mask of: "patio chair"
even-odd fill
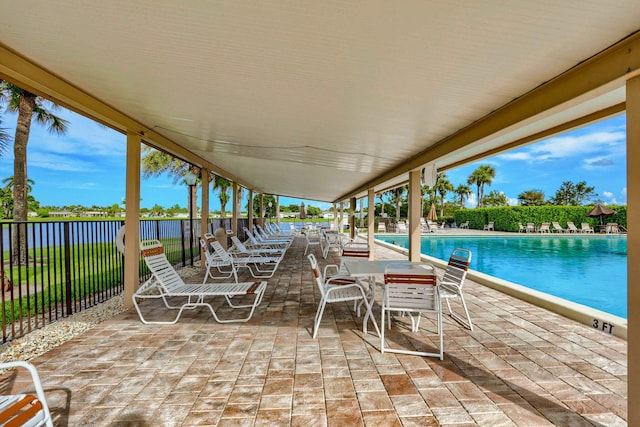
[[[385,276],[384,293],[382,298],[381,337],[381,353],[388,352],[433,357],[443,358],[443,335],[441,302],[435,267],[428,263],[393,262],[387,265],[385,269]],[[385,318],[388,313],[390,317],[392,312],[399,312],[409,315],[412,323],[412,332],[418,332],[420,316],[424,314],[435,314],[436,318],[438,341],[437,352],[428,352],[386,347],[384,338],[385,330]],[[412,316],[417,315],[417,320]]]
[[[221,246],[215,239],[213,235],[209,233],[205,233],[204,238],[199,239],[205,258],[206,272],[203,279],[203,285],[210,278],[215,280],[218,279],[228,279],[233,276],[236,283],[238,282],[237,271],[232,259],[226,256],[220,256],[213,245],[214,242]],[[221,275],[216,277],[213,273],[213,269],[216,269]]]
[[[318,234],[316,239],[311,239],[310,236],[311,233],[308,232],[304,234],[306,244],[304,254],[306,256],[308,251],[310,247],[312,248],[316,246],[320,248],[321,253],[324,255],[324,250],[322,245],[322,241],[319,235]]]
[[[30,363],[23,361],[12,361],[10,362],[0,363],[0,369],[24,368],[29,371],[35,392],[35,395],[30,393],[0,396],[0,425],[9,427],[28,426],[44,426],[53,427],[52,418],[45,397],[44,391],[36,368]]]
[[[287,234],[268,232],[258,224],[256,224],[255,228],[262,237],[266,240],[278,240],[290,242],[295,238],[289,234]]]
[[[519,233],[524,233],[526,232],[526,228],[523,224],[519,222],[518,225],[519,229],[518,230]]]
[[[468,220],[460,224],[459,228],[462,229],[469,229],[469,222]]]
[[[214,248],[214,249],[218,257],[227,262],[232,262],[236,270],[242,268],[248,269],[252,277],[257,278],[269,278],[273,276],[284,256],[284,252],[277,255],[262,255],[242,254],[237,252],[231,253],[227,251],[216,241],[209,244]]]
[[[529,222],[526,226],[526,232],[529,233],[534,233],[536,230],[535,223]]]
[[[579,233],[580,231],[575,225],[573,222],[567,222],[567,226],[569,234],[570,233]]]
[[[405,222],[401,221],[397,223],[396,230],[399,233],[404,233],[404,234],[408,233],[407,226]]]
[[[427,220],[427,225],[429,232],[436,232],[440,229],[435,221]]]
[[[326,277],[327,268],[325,266],[325,276],[320,270],[317,260],[313,254],[306,256],[309,260],[316,284],[320,292],[321,298],[319,303],[314,321],[313,334],[313,339],[317,338],[320,324],[327,303],[354,302],[354,305],[361,303],[366,307],[366,315],[363,324],[363,332],[367,334],[367,322],[370,317],[378,334],[380,335],[380,331],[371,312],[371,306],[366,296],[365,291],[356,279],[351,277],[338,275]]]
[[[568,231],[561,227],[559,223],[557,222],[552,222],[553,230],[559,233],[564,233]]]
[[[386,226],[384,222],[379,222],[378,227],[378,232],[381,233],[385,233],[386,231]]]
[[[550,227],[551,224],[549,223],[542,223],[539,229],[538,228],[538,233],[549,233],[551,232]]]
[[[258,239],[247,227],[243,227],[244,232],[248,239],[245,245],[249,248],[263,247],[274,248],[288,248],[291,242],[287,241],[274,240],[270,240],[266,241],[262,239]]]
[[[616,234],[620,233],[620,228],[617,223],[607,223],[605,227],[605,232],[608,234]]]
[[[452,252],[440,283],[440,298],[446,301],[450,316],[455,320],[464,326],[473,331],[473,326],[463,294],[462,290],[469,266],[471,261],[472,255],[471,251],[465,249],[455,248]],[[464,317],[454,312],[451,307],[450,299],[459,299],[464,313]]]
[[[594,233],[594,229],[587,223],[583,223],[585,222],[581,223],[581,231],[584,233]]]
[[[330,233],[323,232],[321,238],[325,242],[322,249],[323,257],[325,260],[331,248],[338,249],[342,248],[342,237],[339,233],[335,232],[328,232]]]
[[[146,240],[140,242],[142,256],[152,276],[137,289],[132,298],[134,306],[143,324],[176,324],[184,311],[204,307],[208,308],[218,323],[245,322],[251,318],[256,308],[260,303],[267,285],[266,281],[231,283],[199,284],[185,283],[167,259],[162,244],[157,240]],[[167,309],[179,311],[173,320],[167,321],[152,321],[145,318],[139,304],[146,299],[161,299]],[[231,308],[238,309],[250,308],[248,315],[244,317],[232,319],[220,319],[213,307],[205,298],[224,296],[227,303]],[[231,297],[248,296],[253,299],[253,303],[238,305],[232,303]],[[170,301],[178,300],[178,305],[171,305]],[[220,245],[218,241],[212,244]]]
[[[488,222],[488,224],[484,225],[483,230],[486,231],[494,231],[494,222]]]

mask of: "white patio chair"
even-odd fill
[[[494,222],[492,221],[490,222],[487,223],[489,224],[484,225],[483,230],[486,231],[494,231]]]
[[[214,242],[220,245],[212,234],[207,233],[199,240],[205,257],[206,272],[203,279],[203,285],[210,278],[215,280],[218,279],[228,279],[233,276],[236,283],[238,282],[237,271],[232,259],[226,256],[220,256],[216,251],[213,245]],[[218,271],[221,275],[214,275],[214,269]]]
[[[342,237],[339,233],[335,232],[324,232],[323,235],[324,242],[323,253],[323,258],[327,259],[326,258],[331,248],[338,249],[342,248]]]
[[[0,369],[24,368],[28,370],[35,390],[35,395],[28,393],[12,395],[4,395],[0,396],[0,425],[10,427],[26,426],[30,427],[41,426],[53,427],[52,418],[45,397],[44,391],[36,368],[30,363],[23,361],[12,361],[10,362],[0,363]]]
[[[536,223],[528,222],[526,226],[526,232],[529,233],[534,233],[536,231],[535,224]]]
[[[575,225],[573,222],[567,222],[567,227],[570,233],[579,233],[580,231]]]
[[[253,278],[269,278],[273,276],[284,256],[284,253],[277,255],[256,255],[235,253],[231,253],[227,251],[221,246],[219,242],[215,241],[210,243],[211,247],[215,250],[217,256],[222,260],[228,262],[232,262],[236,270],[240,268],[247,268]]]
[[[313,254],[310,254],[306,257],[309,259],[316,284],[320,292],[321,297],[314,321],[313,338],[317,337],[320,325],[326,305],[329,303],[352,302],[353,300],[354,304],[362,303],[366,308],[365,317],[363,323],[363,332],[367,334],[367,322],[370,317],[379,335],[380,331],[371,312],[371,306],[366,296],[365,291],[355,278],[339,275],[326,277],[327,268],[325,266],[325,276],[320,270],[317,260]]]
[[[384,293],[382,298],[381,345],[381,353],[387,352],[434,357],[443,358],[443,335],[441,303],[437,276],[435,267],[428,263],[394,262],[388,264],[385,269],[385,276]],[[412,332],[418,332],[420,316],[426,314],[435,314],[438,340],[437,352],[429,352],[387,347],[384,340],[385,326],[385,317],[393,312],[398,312],[409,315],[412,323]],[[391,318],[389,318],[389,328],[391,324]],[[414,319],[413,315],[417,315],[417,319]]]
[[[452,251],[449,259],[448,264],[439,284],[440,288],[440,298],[446,301],[450,316],[459,323],[473,331],[473,326],[463,294],[463,287],[464,283],[472,257],[471,251],[465,249],[457,248]],[[464,317],[460,316],[451,309],[450,299],[458,299],[464,312]]]
[[[306,246],[305,247],[304,255],[306,256],[308,251],[309,251],[310,246],[311,248],[316,247],[316,246],[320,248],[321,253],[325,253],[324,252],[322,245],[322,241],[319,235],[316,234],[316,236],[313,240],[310,236],[311,233],[307,232],[306,232],[302,234],[304,234]]]
[[[140,242],[142,256],[151,273],[151,277],[137,289],[132,298],[134,306],[143,324],[175,324],[179,319],[184,311],[204,307],[208,308],[218,323],[245,322],[251,318],[256,308],[260,303],[267,285],[266,281],[231,283],[199,284],[185,283],[166,258],[162,244],[157,240],[148,240]],[[152,321],[145,318],[139,305],[146,299],[161,299],[167,309],[179,311],[173,320],[167,321]],[[224,296],[228,305],[235,309],[251,308],[248,315],[244,317],[232,319],[220,319],[213,307],[205,298],[217,297]],[[231,297],[247,296],[253,299],[253,303],[238,305],[231,303]],[[172,305],[169,300],[174,304],[178,301],[178,305]],[[220,246],[219,242],[212,243]]]
[[[459,228],[462,229],[468,229],[469,227],[469,222],[468,220],[464,222],[465,223],[460,224]]]
[[[237,236],[231,236],[232,245],[229,249],[228,252],[233,255],[235,254],[247,256],[284,256],[286,249],[282,248],[271,248],[263,247],[251,248],[247,248],[240,240]]]
[[[594,233],[594,229],[587,223],[583,223],[585,222],[581,223],[581,232],[586,233]]]
[[[259,247],[282,248],[288,248],[292,241],[288,241],[272,239],[266,240],[261,238],[258,234],[254,235],[247,227],[243,227],[245,234],[249,240],[245,244],[248,248]]]
[[[554,230],[559,233],[564,233],[568,231],[566,230],[560,226],[559,222],[552,222],[553,229],[552,231]]]
[[[542,223],[538,230],[538,233],[549,233],[551,232],[550,227],[551,224],[549,223]]]
[[[401,221],[397,223],[396,230],[399,233],[404,233],[404,234],[408,233],[407,226],[405,222]]]
[[[386,233],[386,226],[384,222],[379,222],[378,225],[378,232],[381,233]]]

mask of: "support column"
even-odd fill
[[[280,226],[280,195],[276,196],[276,223]]]
[[[375,229],[375,194],[373,188],[368,189],[368,198],[367,205],[368,213],[367,211],[368,225],[368,245],[370,249],[370,259],[374,259],[375,257],[374,251],[375,247],[374,243],[375,235],[374,237]]]
[[[351,239],[355,239],[356,235],[355,230],[355,220],[356,202],[356,198],[352,197],[350,200],[349,224],[349,231],[350,237]]]
[[[139,285],[139,264],[140,258],[139,245],[140,223],[140,168],[141,140],[139,135],[132,133],[127,133],[126,176],[126,189],[125,198],[126,202],[125,223],[125,244],[124,267],[124,307],[127,309],[133,307],[132,298]]]
[[[340,205],[340,218],[339,220],[340,230],[338,231],[343,232],[344,225],[343,221],[344,217],[344,202],[341,202]]]
[[[628,425],[633,426],[640,425],[640,406],[636,403],[640,401],[640,364],[635,363],[640,356],[640,312],[638,308],[640,304],[640,288],[638,284],[640,280],[640,230],[639,222],[640,216],[640,169],[636,163],[640,156],[640,77],[636,77],[626,82],[626,88],[627,170],[627,259],[628,272],[627,276],[628,310],[628,334],[627,338],[628,354],[627,362],[628,376]]]
[[[337,204],[335,203],[333,203],[333,211],[334,217],[333,219],[334,229],[338,230],[338,222],[339,224],[338,217],[338,213]],[[339,230],[340,232],[343,230]]]
[[[421,236],[420,232],[421,228],[420,221],[420,213],[421,205],[420,201],[421,197],[420,171],[419,169],[410,172],[409,181],[409,191],[408,222],[409,244],[409,260],[413,262],[420,261],[421,249]]]
[[[248,210],[247,214],[248,220],[248,229],[252,232],[254,231],[253,220],[253,190],[249,190],[248,195]]]
[[[231,223],[233,235],[238,236],[238,223],[239,211],[238,207],[239,203],[239,186],[236,182],[232,182],[233,201],[232,202],[232,219]]]

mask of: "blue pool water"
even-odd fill
[[[626,236],[526,237],[484,237],[422,236],[421,253],[447,261],[452,250],[458,247],[471,250],[473,255],[470,268],[490,275],[622,317],[627,318],[627,241]],[[375,236],[383,241],[408,248],[408,236],[382,236]]]

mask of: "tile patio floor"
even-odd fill
[[[374,332],[362,337],[362,319],[354,316],[346,303],[327,308],[318,340],[310,336],[319,294],[313,285],[302,239],[298,239],[288,252],[253,318],[247,323],[217,324],[205,310],[185,314],[175,326],[142,325],[133,308],[32,361],[39,370],[56,425],[83,426],[426,426],[549,426],[627,425],[627,342],[471,282],[466,281],[466,297],[476,327],[472,333],[445,316],[445,360],[379,353],[379,340]],[[428,335],[395,328],[389,340],[428,346]],[[376,248],[376,259],[399,257],[388,249]],[[26,385],[18,380],[11,385],[18,390]],[[374,312],[379,320],[379,291]],[[157,316],[164,311],[146,304]],[[339,260],[332,254],[327,261]]]

